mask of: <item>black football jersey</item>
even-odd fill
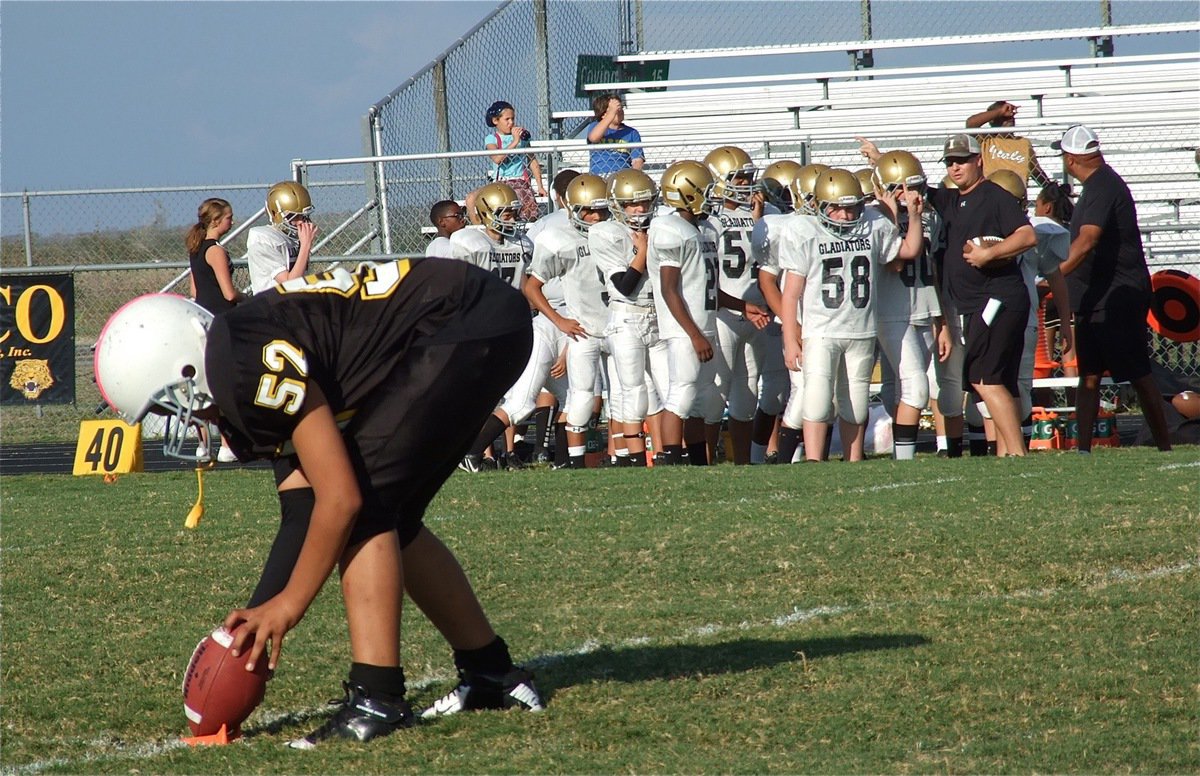
[[[205,363],[209,386],[222,416],[221,429],[240,458],[274,457],[291,453],[288,444],[313,380],[319,385],[339,422],[346,420],[392,371],[413,344],[452,343],[502,335],[528,325],[528,307],[519,293],[484,271],[463,262],[438,259],[416,259],[382,263],[363,263],[353,272],[340,268],[288,281],[258,295],[215,320],[208,335]]]

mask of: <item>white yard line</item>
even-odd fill
[[[1076,586],[1062,586],[989,594],[916,600],[903,600],[862,604],[822,605],[806,608],[797,607],[787,613],[761,621],[732,624],[713,623],[689,628],[670,638],[638,636],[611,643],[588,640],[570,649],[540,655],[527,661],[532,667],[545,668],[572,658],[593,653],[603,649],[623,649],[650,645],[656,642],[675,643],[699,637],[709,637],[727,632],[774,628],[785,629],[804,622],[883,609],[956,603],[971,603],[1049,598],[1065,593],[1099,590],[1118,584],[1133,584],[1193,572],[1200,568],[1200,558],[1143,571],[1134,571],[1118,568],[1097,572],[1091,576],[1092,581]],[[100,739],[84,744],[91,752],[83,756],[53,758],[0,769],[0,774],[37,774],[52,767],[85,772],[89,763],[118,759],[136,761],[149,759],[186,746],[180,739],[155,740],[132,744],[112,739]],[[263,710],[255,714],[253,727],[262,728],[289,719],[300,721],[319,715],[329,707],[320,707],[288,712]],[[424,677],[409,683],[409,688],[414,690],[452,681],[452,676],[447,674]]]

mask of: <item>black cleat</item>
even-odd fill
[[[763,465],[776,465],[780,463],[779,455],[777,451],[771,451],[764,456]]]
[[[533,682],[533,673],[521,667],[514,667],[505,675],[471,674],[459,671],[459,685],[420,714],[425,719],[454,714],[464,711],[517,708],[530,711],[542,711],[545,707],[545,703]]]
[[[323,725],[306,736],[289,742],[289,748],[305,750],[312,749],[325,740],[337,738],[366,742],[389,734],[399,729],[410,727],[414,724],[414,714],[408,702],[404,700],[389,702],[371,698],[364,687],[350,682],[342,682],[346,697],[329,703],[340,707]]]

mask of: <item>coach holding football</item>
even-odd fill
[[[1107,370],[1115,380],[1128,380],[1136,390],[1148,425],[1159,450],[1168,451],[1171,447],[1160,394],[1151,371],[1147,319],[1151,298],[1151,284],[1132,195],[1125,181],[1104,161],[1097,134],[1085,125],[1074,125],[1050,147],[1062,151],[1067,172],[1081,182],[1082,190],[1070,222],[1071,245],[1067,260],[1059,267],[1068,282],[1075,320],[1079,375],[1077,399],[1078,451],[1091,452],[1101,376]]]
[[[962,316],[965,344],[964,379],[984,403],[996,428],[998,455],[1025,455],[1025,449],[1020,424],[1017,379],[1030,307],[1028,294],[1016,256],[1037,245],[1036,235],[1019,203],[1006,191],[983,176],[980,142],[973,135],[955,134],[945,141],[942,160],[956,189],[944,188],[931,190],[928,197],[945,221],[946,246],[940,269],[943,289]]]

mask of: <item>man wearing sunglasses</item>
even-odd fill
[[[453,256],[450,239],[451,235],[466,225],[466,214],[464,208],[453,200],[441,200],[433,205],[430,212],[430,221],[437,231],[437,236],[428,244],[424,256],[445,258]]]
[[[995,423],[998,455],[1025,455],[1025,448],[1020,425],[1017,378],[1023,346],[1024,329],[1029,313],[1029,300],[1016,256],[1037,245],[1036,235],[1020,205],[1007,191],[984,178],[980,142],[972,135],[956,134],[945,141],[942,158],[948,177],[957,189],[943,188],[929,191],[929,200],[945,220],[946,247],[940,267],[945,292],[961,316],[965,348],[964,378]]]

